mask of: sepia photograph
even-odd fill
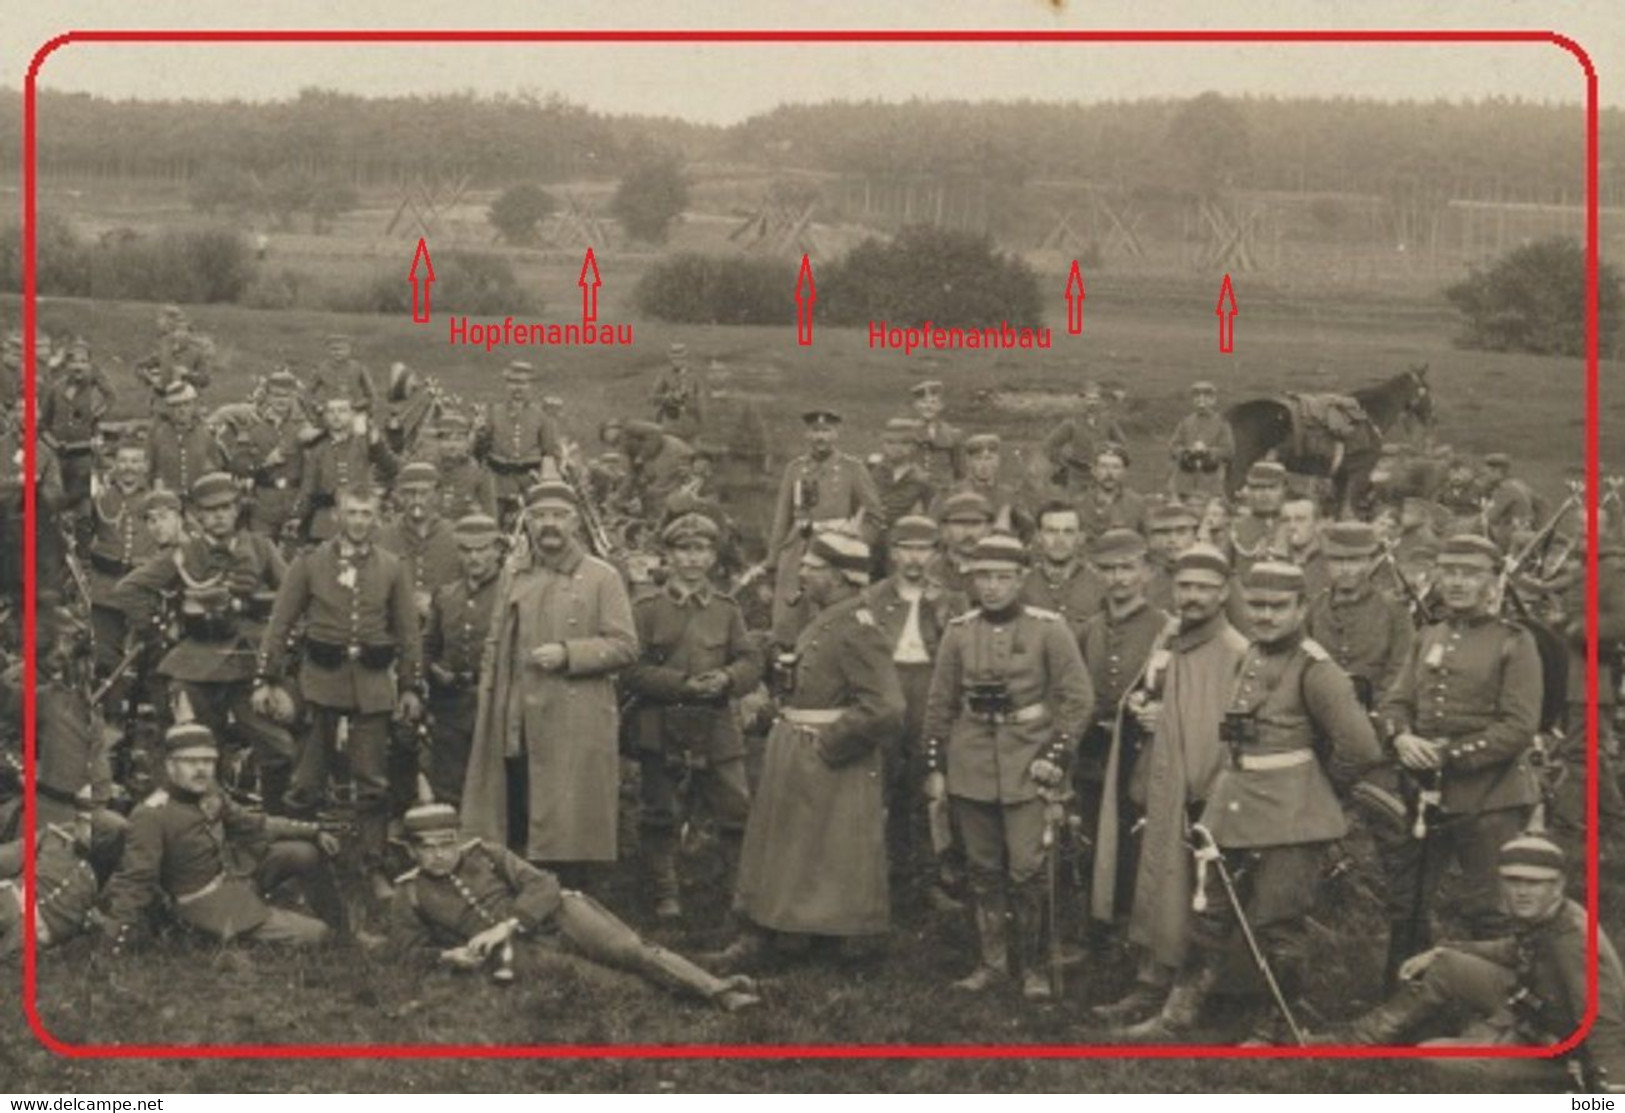
[[[1625,17],[1595,5],[1565,25],[1517,4],[1376,5],[1357,22],[1285,0],[1215,23],[1213,14],[1043,2],[731,7],[474,4],[467,13],[358,1],[323,5],[11,4],[0,101],[0,1090],[36,1095],[708,1093],[1609,1094],[1625,1086],[1625,795],[1625,414],[1621,370]]]

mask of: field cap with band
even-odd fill
[[[668,547],[677,547],[689,542],[698,541],[706,542],[714,546],[717,542],[720,534],[717,524],[710,516],[696,512],[680,514],[664,527],[661,533],[661,540]]]
[[[1246,478],[1247,485],[1256,487],[1271,486],[1285,486],[1287,475],[1285,467],[1277,461],[1257,461],[1249,468]]]
[[[171,727],[165,734],[163,742],[163,752],[165,757],[172,757],[187,754],[218,754],[218,745],[213,732],[205,725],[195,722],[188,722]]]
[[[889,542],[892,547],[907,545],[917,545],[934,546],[939,539],[939,530],[936,522],[926,515],[910,514],[899,518],[891,527],[889,533]]]
[[[1282,561],[1261,561],[1250,566],[1242,577],[1242,588],[1249,594],[1258,593],[1295,594],[1300,595],[1304,592],[1306,583],[1303,570],[1297,565]]]
[[[235,503],[238,493],[236,481],[230,474],[223,472],[212,472],[198,478],[192,485],[190,497],[195,508],[204,509]]]
[[[1209,544],[1198,543],[1182,551],[1176,558],[1173,577],[1176,583],[1183,579],[1221,584],[1228,582],[1232,566],[1223,551]]]
[[[939,516],[942,522],[963,521],[974,521],[989,522],[993,520],[994,510],[988,500],[978,492],[970,491],[960,491],[945,499]]]
[[[1006,533],[995,533],[978,541],[973,550],[967,569],[971,573],[994,571],[1021,571],[1027,567],[1028,555],[1025,547],[1018,538]]]
[[[1531,880],[1558,880],[1565,876],[1565,861],[1563,851],[1547,839],[1533,835],[1524,835],[1509,841],[1501,847],[1498,856],[1498,873],[1503,877]]]
[[[833,567],[849,582],[860,586],[869,584],[870,548],[862,539],[847,532],[835,530],[821,530],[814,535],[803,558],[804,562]]]
[[[1477,534],[1460,533],[1451,537],[1440,546],[1437,562],[1440,566],[1474,567],[1491,571],[1498,567],[1501,557],[1499,549],[1490,539]]]
[[[408,836],[420,842],[445,842],[455,838],[459,829],[459,816],[456,808],[447,803],[431,803],[418,805],[408,810],[403,817],[403,827]]]
[[[1144,537],[1137,531],[1125,528],[1113,528],[1105,531],[1096,537],[1091,544],[1088,553],[1090,559],[1096,563],[1113,563],[1144,558],[1148,548]]]
[[[1374,528],[1368,523],[1353,521],[1339,521],[1327,525],[1321,533],[1322,552],[1327,558],[1338,557],[1353,558],[1371,556],[1378,550],[1378,542]]]
[[[396,485],[398,490],[404,490],[411,487],[437,487],[440,480],[439,470],[432,464],[425,461],[415,461],[403,467],[397,478]]]
[[[802,413],[802,420],[808,427],[819,428],[831,428],[838,427],[842,421],[841,416],[833,410],[823,409],[814,409]]]
[[[461,546],[473,548],[482,547],[500,538],[501,534],[500,526],[496,519],[488,515],[481,513],[467,515],[459,519],[453,527],[453,535],[456,542]]]

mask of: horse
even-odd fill
[[[1236,441],[1227,487],[1233,497],[1242,485],[1252,464],[1263,459],[1279,460],[1290,472],[1331,479],[1333,506],[1342,509],[1364,505],[1370,496],[1372,471],[1379,459],[1383,436],[1405,418],[1429,427],[1433,420],[1432,392],[1427,380],[1428,365],[1420,363],[1378,384],[1352,392],[1367,417],[1367,426],[1342,442],[1342,453],[1311,443],[1316,440],[1297,428],[1297,408],[1287,395],[1240,402],[1225,411]]]

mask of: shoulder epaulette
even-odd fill
[[[152,793],[142,802],[145,806],[156,808],[165,806],[169,801],[169,796],[166,789],[159,788]]]
[[[973,608],[961,614],[949,619],[947,624],[954,625],[965,624],[977,618],[981,613],[979,609]]]
[[[1330,660],[1331,656],[1325,648],[1312,638],[1304,637],[1300,644],[1305,654],[1314,661],[1321,662]]]
[[[55,835],[71,845],[75,840],[74,832],[69,828],[57,823],[49,823],[46,827],[46,832]]]
[[[868,627],[875,627],[877,624],[874,614],[869,610],[867,606],[862,606],[855,609],[852,613],[854,618],[860,625]]]
[[[1058,612],[1029,605],[1024,605],[1024,612],[1028,615],[1046,621],[1061,621],[1061,616]]]
[[[413,879],[419,875],[420,867],[414,866],[395,878],[393,883],[396,885],[401,885]]]

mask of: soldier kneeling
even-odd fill
[[[670,989],[711,1001],[731,1013],[761,1003],[750,979],[741,976],[718,978],[681,956],[650,943],[590,897],[560,888],[557,878],[504,848],[460,836],[457,810],[446,804],[426,804],[407,811],[404,822],[417,866],[397,879],[391,910],[390,942],[403,954],[437,954],[441,964],[470,971],[492,963],[495,980],[512,981],[515,941],[532,941],[542,946],[564,946],[594,962],[626,970]]]

